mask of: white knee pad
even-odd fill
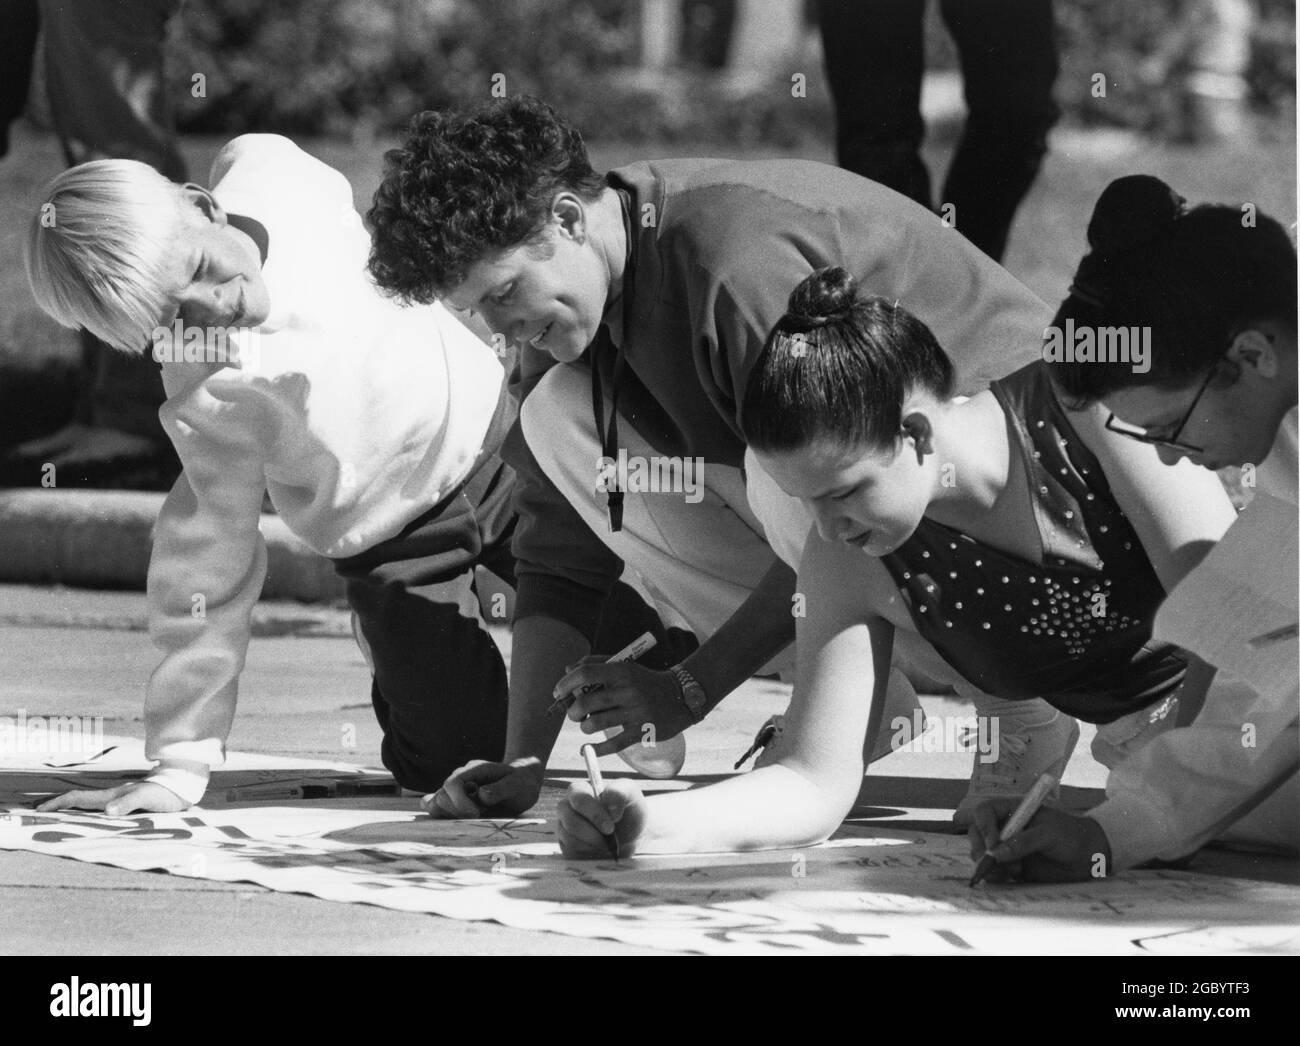
[[[593,492],[596,479],[596,459],[599,455],[599,444],[590,410],[590,372],[577,366],[560,364],[550,369],[524,399],[519,414],[521,429],[529,448],[546,474],[564,490],[559,481],[565,471],[561,463],[561,451],[567,448],[571,453],[574,442],[589,443],[593,449],[591,475]]]

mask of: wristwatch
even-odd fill
[[[680,698],[690,714],[693,723],[699,723],[704,717],[707,711],[707,698],[702,687],[689,671],[679,664],[669,669],[679,684]]]

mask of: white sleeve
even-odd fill
[[[221,148],[213,162],[209,174],[209,186],[214,187],[224,179],[236,163],[242,161],[244,166],[258,167],[269,162],[292,163],[309,157],[290,139],[280,135],[261,133],[250,133],[237,136],[229,141]]]
[[[200,385],[184,397],[178,407],[170,401],[162,410],[164,422],[185,468],[164,503],[156,525],[148,579],[150,634],[164,655],[149,682],[145,699],[146,756],[161,763],[147,779],[164,785],[191,804],[202,798],[210,767],[221,764],[236,705],[238,679],[246,657],[252,609],[262,590],[268,557],[259,525],[265,478],[263,448],[274,445],[275,434],[252,398]]]
[[[275,134],[245,134],[232,139],[220,151],[211,168],[209,185],[223,206],[257,218],[265,224],[271,223],[278,215],[291,214],[298,216],[298,220],[316,223],[340,221],[364,231],[360,216],[355,209],[352,186],[344,175],[302,149],[290,139]]]
[[[1154,859],[1174,860],[1198,849],[1263,800],[1300,766],[1300,744],[1296,726],[1300,713],[1300,685],[1262,695],[1243,682],[1220,672],[1213,682],[1200,715],[1193,724],[1164,733],[1112,770],[1106,785],[1107,799],[1088,814],[1101,825],[1110,844],[1115,871]]]
[[[1168,732],[1113,769],[1107,783],[1107,800],[1090,813],[1106,832],[1115,865],[1121,869],[1153,858],[1176,859],[1199,848],[1266,798],[1300,763],[1296,729],[1300,711],[1300,669],[1293,629],[1296,621],[1297,521],[1295,505],[1261,491],[1217,545],[1168,597],[1156,617],[1155,636],[1191,651],[1219,668],[1199,716],[1191,725]]]

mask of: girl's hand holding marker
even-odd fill
[[[636,844],[644,829],[647,814],[645,798],[632,782],[618,781],[606,785],[599,771],[593,746],[584,744],[582,750],[590,781],[574,783],[559,804],[557,812],[559,841],[563,856],[572,859],[599,859],[629,857],[635,852]]]

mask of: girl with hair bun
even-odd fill
[[[927,327],[904,303],[861,296],[845,269],[815,271],[796,288],[750,373],[742,407],[751,501],[768,534],[783,526],[775,484],[809,508],[816,524],[804,547],[797,586],[808,611],[798,624],[799,673],[785,724],[754,773],[710,787],[644,801],[632,786],[619,783],[604,807],[576,789],[561,808],[561,843],[571,856],[599,855],[599,828],[617,825],[622,852],[744,849],[811,844],[828,836],[848,813],[863,783],[863,739],[880,730],[881,700],[893,651],[966,697],[987,694],[1015,702],[1041,698],[1067,714],[1099,725],[1098,756],[1111,759],[1174,723],[1179,694],[1194,694],[1206,681],[1171,644],[1151,641],[1151,624],[1161,600],[1230,525],[1233,510],[1216,476],[1189,465],[1165,467],[1152,449],[1107,431],[1096,408],[1068,414],[1054,393],[1045,364],[1032,363],[967,400],[954,399],[952,364]],[[1096,825],[1082,846],[1105,852],[1105,839]]]

